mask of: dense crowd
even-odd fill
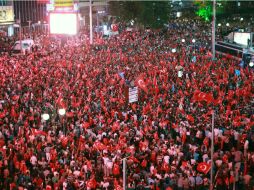
[[[68,38],[63,44],[60,39],[40,35],[39,39],[41,46],[37,51],[25,56],[14,56],[3,53],[0,59],[0,189],[39,190],[61,189],[65,190],[82,189],[123,189],[123,159],[126,159],[126,172],[128,189],[168,190],[173,189],[209,189],[210,179],[210,165],[213,160],[214,189],[254,189],[254,148],[253,83],[254,75],[252,69],[238,64],[241,62],[228,55],[218,55],[216,60],[212,60],[210,49],[211,36],[207,31],[208,25],[198,21],[190,21],[185,19],[179,24],[173,23],[166,32],[154,31],[141,31],[123,32],[106,40],[96,36],[94,46],[89,45],[89,40],[83,32],[77,37]],[[139,86],[138,102],[128,103],[127,90],[134,86]],[[214,113],[214,155],[211,161],[212,117]],[[58,109],[66,109],[66,114],[59,115]],[[42,117],[46,112],[51,117],[46,121]],[[142,87],[136,80],[142,79]]]

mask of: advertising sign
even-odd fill
[[[14,18],[13,7],[11,6],[1,6],[0,9],[0,24],[12,22],[14,22]]]
[[[57,7],[73,7],[73,2],[74,4],[73,0],[54,0],[54,6]]]

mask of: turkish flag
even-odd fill
[[[120,169],[119,165],[115,163],[113,166],[113,170],[112,171],[115,176],[120,175]]]
[[[118,32],[118,25],[117,24],[113,24],[111,25],[112,31],[116,32],[117,30]]]
[[[5,112],[0,112],[0,119],[4,118],[6,116],[6,112],[4,111]]]
[[[207,137],[203,140],[203,144],[207,147],[209,146],[209,138]]]
[[[199,163],[197,167],[197,171],[202,172],[202,173],[206,174],[210,171],[211,167],[211,165],[205,162],[200,162],[202,163]]]
[[[97,149],[98,150],[103,150],[107,148],[104,144],[98,141],[94,143],[93,147]]]
[[[194,119],[192,115],[188,115],[187,114],[186,119],[192,123],[194,123]]]
[[[135,84],[147,93],[148,93],[148,90],[147,85],[145,81],[143,76],[141,75],[136,79]]]
[[[68,142],[68,137],[62,137],[61,140],[62,146],[65,147],[67,146]]]
[[[117,185],[115,189],[118,190],[123,190],[123,188],[119,185]]]
[[[18,95],[14,95],[12,98],[13,101],[15,101],[19,100],[19,96]]]
[[[94,178],[87,181],[87,187],[91,189],[95,189],[97,185],[97,184],[96,180]]]
[[[67,112],[66,115],[67,118],[72,118],[74,115],[74,113],[72,112]]]
[[[84,122],[82,125],[83,128],[86,129],[90,126],[90,123],[88,122]]]
[[[35,136],[40,135],[47,136],[47,133],[41,130],[38,130],[34,128],[30,129],[32,130],[32,134]]]

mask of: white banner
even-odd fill
[[[129,103],[137,102],[138,100],[138,87],[133,87],[135,88],[129,88]]]

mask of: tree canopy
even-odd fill
[[[109,12],[111,15],[119,17],[121,20],[129,22],[129,21],[133,20],[138,23],[143,25],[146,27],[148,26],[154,28],[158,28],[162,26],[166,23],[168,22],[169,16],[170,6],[169,2],[161,1],[160,2],[156,1],[113,1],[109,3]]]

